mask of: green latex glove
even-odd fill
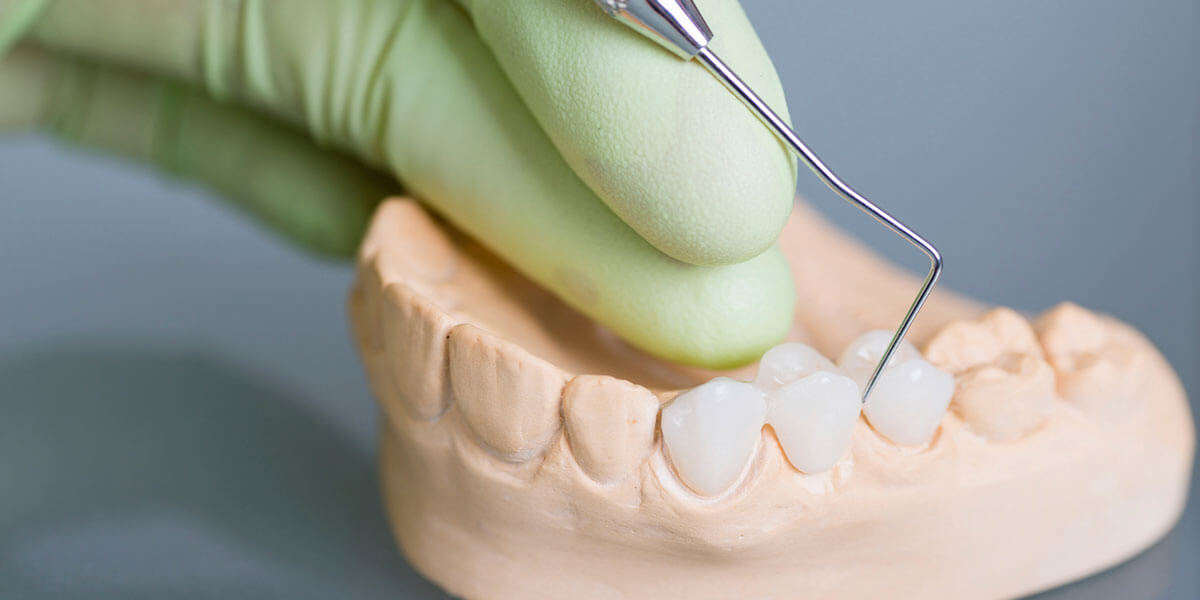
[[[371,194],[387,194],[388,181],[364,167],[303,142],[299,134],[232,105],[245,106],[308,133],[320,145],[352,156],[396,178],[437,211],[563,299],[641,348],[674,361],[718,368],[748,362],[783,336],[791,322],[793,295],[788,268],[773,243],[790,209],[796,166],[785,150],[753,116],[697,64],[683,62],[606,17],[590,0],[350,0],[339,2],[316,0],[0,0],[0,33],[49,51],[20,50],[0,65],[0,123],[50,123],[69,137],[157,162],[177,172],[208,181],[283,228],[339,252],[355,240]],[[775,106],[783,106],[781,90],[767,58],[735,0],[698,2],[719,35],[712,45]],[[121,72],[127,68],[187,82],[217,98],[148,76]]]

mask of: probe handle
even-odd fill
[[[692,60],[714,36],[692,0],[594,0],[606,13],[666,48],[681,58]]]

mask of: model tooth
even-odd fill
[[[360,249],[360,257],[373,257],[377,255],[382,259],[376,267],[385,284],[401,280],[414,280],[437,281],[445,278],[453,272],[457,264],[457,251],[444,231],[434,220],[430,214],[416,202],[408,199],[392,199],[380,205]]]
[[[377,257],[373,257],[359,266],[355,285],[351,292],[351,306],[358,311],[356,322],[361,323],[356,332],[361,332],[360,346],[369,351],[380,353],[383,349],[382,305],[383,284],[376,267]]]
[[[404,413],[417,420],[430,421],[441,416],[449,404],[450,392],[446,363],[446,340],[454,323],[444,312],[427,299],[403,283],[389,284],[384,293],[383,319],[384,343],[392,384]],[[390,407],[386,407],[388,414],[396,414]]]
[[[924,357],[939,368],[954,373],[962,372],[976,365],[995,362],[1005,354],[1025,354],[1042,357],[1042,350],[1031,325],[1024,317],[1009,308],[998,308],[990,311],[975,321],[958,321],[948,325],[938,332],[925,348]]]
[[[1004,351],[994,334],[983,324],[972,321],[959,321],[950,324],[939,331],[925,347],[924,355],[927,360],[939,368],[953,374],[960,374],[977,365],[991,364],[997,360]]]
[[[1001,307],[990,311],[979,319],[980,324],[988,328],[1002,347],[1007,351],[1042,356],[1042,349],[1032,326],[1028,320],[1012,309]]]
[[[873,330],[859,337],[847,347],[838,360],[838,367],[864,390],[869,379],[891,340],[893,332],[882,330]],[[921,355],[908,341],[902,341],[885,367],[893,367]]]
[[[945,326],[926,346],[926,356],[933,365],[956,376],[957,386],[951,408],[974,431],[991,440],[1000,441],[1013,440],[1034,430],[1049,418],[1056,397],[1054,372],[1046,362],[1031,326],[1023,317],[1009,309],[999,308],[988,313],[976,321],[961,321]]]
[[[366,301],[362,281],[357,277],[349,292],[347,302],[348,314],[353,338],[361,352],[369,349],[370,339],[368,318],[366,314]]]
[[[1130,408],[1141,384],[1146,354],[1135,346],[1130,339],[1117,334],[1112,325],[1093,313],[1074,304],[1066,303],[1048,312],[1038,320],[1037,331],[1049,362],[1057,373],[1057,388],[1062,397],[1086,409],[1115,416]]]
[[[860,414],[861,396],[859,387],[851,378],[835,373],[822,370],[784,386],[769,395],[767,422],[772,426],[789,462],[799,470],[808,473],[818,473],[831,469],[848,449],[853,431]]]
[[[664,444],[679,476],[690,488],[703,495],[715,495],[732,485],[742,473],[758,442],[765,419],[765,396],[751,384],[720,377],[678,395],[662,412],[661,426]]]
[[[560,370],[520,348],[468,324],[459,324],[452,329],[449,338],[450,381],[457,404],[467,426],[477,439],[507,460],[517,461],[529,459],[544,450],[560,427],[560,396],[567,379]]]
[[[567,438],[576,461],[587,475],[598,482],[615,481],[624,478],[642,462],[651,450],[659,404],[658,399],[648,389],[623,380],[605,376],[579,375],[568,384],[564,392],[563,409]]]
[[[1038,319],[1037,328],[1042,345],[1049,355],[1065,366],[1073,368],[1075,361],[1102,351],[1111,341],[1111,331],[1097,315],[1073,303],[1063,303],[1048,311]]]
[[[764,354],[759,364],[758,372],[754,382],[754,386],[765,393],[770,393],[790,383],[803,378],[819,370],[832,371],[836,368],[831,361],[814,349],[806,345],[798,343],[786,343],[774,347]]]
[[[1056,399],[1054,370],[1043,360],[1029,355],[1022,355],[1010,363],[976,366],[959,376],[952,404],[953,410],[974,431],[993,441],[1010,441],[1021,437],[1036,429],[1050,417]]]
[[[898,444],[905,445],[919,445],[928,441],[941,423],[954,391],[954,380],[950,375],[937,369],[921,358],[914,358],[883,371],[862,410],[873,428],[885,437]]]

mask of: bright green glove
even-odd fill
[[[0,32],[28,30],[28,41],[54,50],[188,80],[220,99],[254,107],[299,127],[318,140],[391,173],[435,209],[557,295],[641,348],[675,361],[716,367],[748,362],[784,335],[790,323],[793,295],[788,268],[772,244],[789,211],[796,170],[790,156],[744,107],[696,64],[686,63],[603,16],[590,0],[464,1],[465,9],[446,0],[242,0],[0,0]],[[93,144],[119,147],[202,179],[217,180],[229,196],[248,197],[241,187],[257,184],[259,213],[313,215],[332,208],[328,197],[308,201],[320,209],[288,206],[288,171],[316,161],[315,149],[288,151],[285,132],[274,125],[251,126],[249,116],[171,85],[94,67],[62,66],[61,59],[25,52],[18,68],[0,68],[0,121],[11,96],[44,96],[37,119],[76,124],[66,132]],[[734,0],[700,2],[719,35],[713,46],[773,104],[783,106],[779,83],[740,8]],[[313,168],[306,178],[331,170],[337,183],[318,187],[328,193],[347,185],[347,198],[381,187],[379,178],[335,157],[333,168]],[[272,176],[260,179],[261,161],[233,161],[220,142],[231,134],[243,142],[242,159],[273,153],[284,156],[263,168]]]

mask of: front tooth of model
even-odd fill
[[[831,371],[835,370],[835,366],[830,360],[814,349],[806,345],[798,343],[786,343],[774,347],[765,353],[760,362],[758,372],[754,382],[755,387],[768,394],[790,383],[805,377],[820,370]]]
[[[446,343],[451,391],[466,427],[480,443],[505,460],[512,462],[523,462],[542,454],[556,436],[561,426],[561,397],[567,381],[564,373],[554,365],[536,357],[512,343],[471,324],[461,323],[451,329]]]
[[[764,425],[766,408],[764,395],[751,384],[719,377],[681,394],[662,410],[661,427],[664,442],[671,460],[680,478],[693,490],[704,495],[714,495],[726,489],[737,480],[754,451]]]
[[[860,413],[861,401],[859,386],[850,378],[833,372],[822,370],[782,387],[770,395],[767,422],[772,426],[788,460],[799,470],[808,473],[820,473],[833,467],[849,447],[854,429]]]
[[[861,388],[865,388],[866,384],[891,340],[894,332],[883,330],[874,330],[859,337],[847,347],[839,359],[838,365],[844,373],[856,381]],[[894,367],[914,358],[919,358],[920,354],[913,345],[906,341],[902,341],[885,367]]]
[[[455,322],[433,302],[405,283],[393,282],[385,288],[383,294],[383,311],[384,349],[388,362],[394,394],[389,394],[381,398],[388,415],[406,414],[410,417],[424,421],[434,421],[442,415],[450,404],[451,397],[446,348],[447,340]],[[398,407],[389,406],[397,401]]]
[[[884,371],[863,408],[863,412],[874,429],[895,443],[903,445],[919,445],[928,441],[938,427],[947,409],[954,391],[955,382],[952,376],[934,367],[923,359],[914,358]]]

